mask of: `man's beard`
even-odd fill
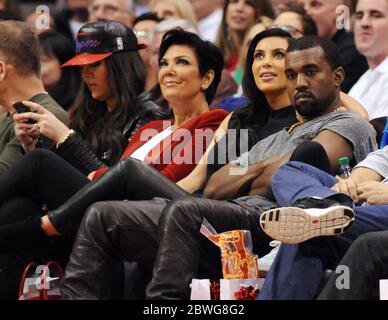
[[[312,103],[307,105],[300,105],[296,104],[294,105],[297,111],[303,118],[310,119],[316,118],[324,113],[328,107],[328,105],[326,104],[321,104],[316,101]]]

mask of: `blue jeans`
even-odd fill
[[[325,269],[335,269],[352,242],[360,235],[368,232],[388,230],[388,205],[355,207],[356,219],[350,230],[343,234],[333,237],[320,237],[295,245],[282,244],[275,260],[267,276],[259,297],[260,300],[279,299],[314,299]],[[273,176],[272,187],[276,199],[281,206],[289,206],[299,199],[314,196],[334,199],[343,204],[349,203],[350,198],[343,194],[337,193],[329,188],[337,182],[333,177],[311,166],[297,162],[289,162],[278,170]]]

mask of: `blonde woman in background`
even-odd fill
[[[182,19],[190,21],[197,29],[197,18],[195,12],[191,3],[187,0],[151,0],[149,4],[149,11],[156,13],[159,17],[167,20],[170,19]]]

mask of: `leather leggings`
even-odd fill
[[[98,201],[117,200],[123,200],[127,199],[134,200],[146,200],[155,197],[161,197],[169,199],[173,199],[187,196],[187,193],[173,182],[159,173],[157,170],[145,163],[131,158],[128,158],[121,161],[96,180],[89,183],[76,193],[58,208],[48,213],[49,218],[60,233],[64,233],[68,231],[73,231],[77,229],[87,208],[92,204]]]
[[[221,278],[220,250],[198,232],[204,217],[220,232],[235,229],[251,229],[255,251],[263,255],[268,251],[270,239],[262,233],[258,226],[259,215],[254,208],[230,202],[189,197],[189,198],[172,201],[158,198],[150,201],[113,201],[96,203],[89,208],[81,224],[66,271],[61,290],[65,299],[119,299],[123,297],[123,289],[124,279],[122,267],[123,258],[128,261],[137,261],[142,265],[151,266],[154,262],[153,277],[147,288],[147,299],[188,299],[190,291],[189,286],[191,279],[198,275]]]

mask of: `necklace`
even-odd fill
[[[306,120],[302,119],[292,125],[288,130],[287,132],[290,134],[297,128],[298,128],[304,124]],[[334,112],[340,110],[348,110],[343,106],[338,106],[338,107],[332,110],[331,112]]]

